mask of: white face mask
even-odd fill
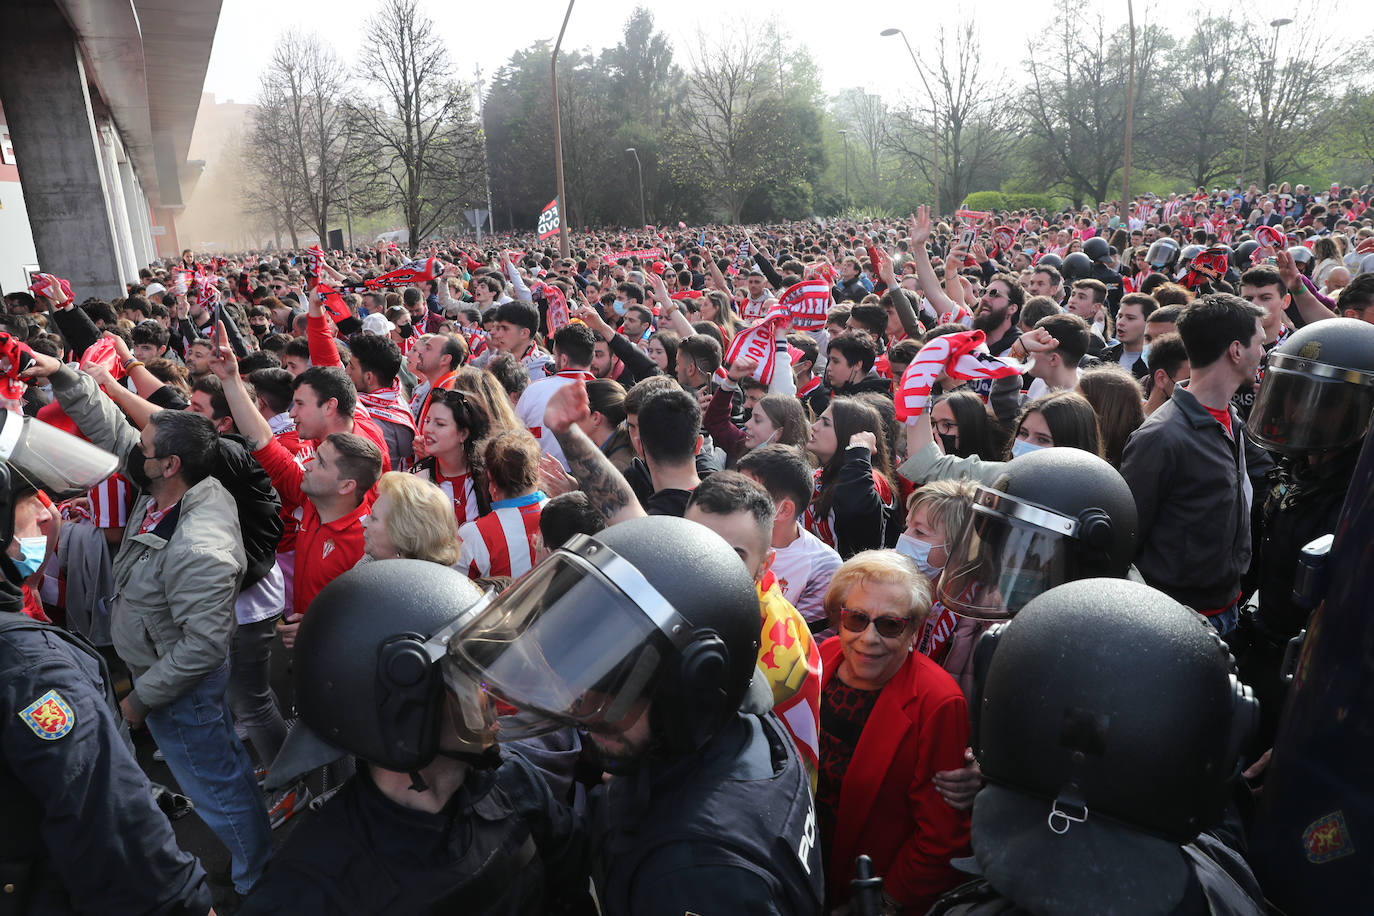
[[[934,583],[938,579],[942,568],[933,566],[929,560],[930,553],[936,547],[941,547],[945,545],[934,545],[904,532],[900,537],[895,548],[897,552],[911,558],[928,578]]]

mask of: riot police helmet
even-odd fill
[[[1060,270],[1062,276],[1067,283],[1087,278],[1092,272],[1093,262],[1084,252],[1072,252],[1064,257]]]
[[[1374,405],[1374,325],[1357,319],[1340,317],[1314,322],[1293,333],[1268,354],[1267,364],[1247,423],[1248,432],[1265,448],[1288,455],[1301,455],[1345,448],[1365,439]]]
[[[1047,266],[1052,267],[1058,270],[1062,270],[1063,260],[1059,255],[1051,253],[1045,253],[1038,258],[1035,262],[1035,266]]]
[[[1258,703],[1237,677],[1229,650],[1205,618],[1150,586],[1122,579],[1085,579],[1056,587],[1034,598],[1014,619],[985,633],[976,650],[973,748],[988,784],[975,801],[973,824],[975,854],[993,885],[1021,882],[1024,890],[1043,875],[1010,873],[1009,865],[1073,863],[1075,881],[1105,858],[1098,844],[1107,843],[1118,853],[1121,833],[1141,838],[1133,849],[1168,862],[1181,860],[1178,847],[1220,823],[1245,747],[1257,725]],[[1151,901],[1163,891],[1146,882],[1127,892]],[[1117,881],[1102,892],[1121,894],[1130,885]],[[1128,872],[1135,864],[1118,861],[1105,863]],[[1102,911],[1079,898],[1080,912]]]
[[[1252,239],[1249,239],[1237,245],[1234,251],[1236,268],[1242,270],[1247,269],[1251,264],[1253,256],[1259,246],[1258,242]]]
[[[1106,239],[1099,236],[1095,236],[1084,241],[1082,247],[1082,253],[1095,262],[1101,262],[1105,260],[1112,254],[1111,247]]]
[[[969,517],[954,544],[938,585],[939,600],[957,615],[998,621],[1013,616],[1034,597],[1061,583],[1089,577],[1126,577],[1135,554],[1137,515],[1133,494],[1119,472],[1103,459],[1082,449],[1051,446],[1011,459],[992,484],[978,487]]]
[[[549,721],[607,735],[623,734],[649,709],[650,754],[674,758],[694,753],[738,713],[756,665],[759,635],[759,603],[752,576],[724,539],[704,526],[675,517],[656,516],[628,520],[591,536],[576,535],[493,601],[451,645],[450,660],[531,721]]]
[[[477,684],[442,663],[454,633],[490,600],[466,576],[440,564],[410,558],[367,562],[333,579],[313,600],[303,618],[294,652],[294,674],[297,705],[308,736],[297,737],[300,726],[293,730],[278,760],[299,758],[310,736],[386,770],[415,773],[442,753],[479,762],[490,758],[496,727],[493,705]],[[308,770],[329,760],[325,757],[283,769]],[[280,763],[274,762],[270,772],[277,777]]]

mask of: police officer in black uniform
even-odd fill
[[[658,516],[623,521],[591,537],[576,536],[486,608],[456,641],[450,657],[513,707],[585,730],[608,761],[611,777],[592,803],[592,880],[601,916],[639,916],[734,913],[812,916],[822,910],[823,879],[809,779],[789,736],[775,716],[740,711],[756,664],[760,606],[752,579],[735,552],[715,532],[680,518]]]
[[[1089,277],[1104,283],[1108,290],[1106,306],[1110,314],[1115,317],[1123,294],[1122,275],[1109,265],[1113,250],[1107,240],[1099,236],[1095,236],[1084,241],[1082,251],[1092,262]]]
[[[450,638],[487,601],[465,576],[443,566],[417,560],[389,560],[363,564],[336,579],[320,592],[305,615],[295,650],[296,695],[301,718],[271,768],[272,781],[285,783],[348,752],[359,758],[358,771],[319,812],[296,829],[245,902],[243,913],[337,914],[545,914],[552,899],[585,888],[585,862],[571,812],[555,801],[541,773],[519,756],[499,752],[495,744],[496,720],[490,699],[456,667],[442,665]]]
[[[1310,610],[1295,603],[1293,594],[1302,548],[1324,535],[1333,534],[1374,409],[1374,326],[1356,319],[1333,318],[1301,328],[1272,350],[1247,423],[1249,432],[1260,445],[1280,455],[1269,491],[1256,497],[1261,509],[1260,529],[1250,585],[1257,590],[1257,605],[1242,625],[1237,646],[1242,675],[1261,699],[1262,718],[1257,750],[1271,746],[1286,690],[1278,675],[1288,642],[1304,627]]]
[[[1090,579],[1059,586],[1032,600],[1012,621],[987,633],[979,646],[974,738],[989,784],[973,804],[972,858],[959,864],[980,877],[940,898],[932,914],[1035,913],[1050,916],[1074,914],[1263,914],[1263,895],[1238,849],[1238,839],[1223,822],[1229,787],[1238,776],[1240,755],[1259,713],[1252,693],[1237,680],[1228,650],[1205,619],[1149,586],[1118,579]]]
[[[101,655],[79,636],[24,616],[22,582],[42,565],[47,539],[38,526],[48,509],[37,493],[40,486],[62,496],[85,490],[109,475],[119,463],[113,456],[36,420],[3,411],[0,417],[0,543],[8,545],[0,562],[0,800],[0,914],[181,914],[199,916],[211,911],[211,896],[200,863],[179,848],[169,822],[154,800],[153,788],[136,761]]]

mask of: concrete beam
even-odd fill
[[[78,299],[93,295],[109,298],[124,294],[117,237],[109,204],[111,188],[107,188],[82,58],[69,25],[50,0],[8,0],[4,30],[0,28],[0,96],[3,100],[41,270],[62,276],[71,282]]]

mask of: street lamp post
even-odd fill
[[[845,200],[846,210],[850,209],[851,205],[850,194],[849,165],[850,160],[849,156],[848,129],[842,129],[837,132],[842,136],[844,143],[844,169],[845,191]]]
[[[641,216],[641,227],[647,225],[647,219],[645,205],[644,188],[641,162],[638,156],[636,148],[627,148],[625,152],[633,155],[637,166]]]
[[[1121,218],[1129,232],[1130,226],[1129,207],[1131,199],[1130,192],[1130,181],[1135,93],[1136,43],[1133,10],[1133,0],[1127,0],[1129,31],[1128,85],[1125,114],[1125,141],[1123,163],[1123,177],[1121,209]]]
[[[552,55],[552,99],[556,176],[556,191],[558,204],[560,255],[565,259],[570,256],[570,245],[568,232],[564,190],[564,179],[557,71],[558,55],[566,28],[575,0],[569,0],[567,10]]]
[[[925,89],[931,98],[932,108],[933,158],[934,163],[933,174],[933,194],[935,206],[935,213],[937,220],[940,213],[940,179],[942,151],[941,135],[936,97],[931,91],[923,70],[903,30],[896,28],[889,28],[881,31],[880,35],[886,37],[897,35],[901,36]]]
[[[1273,65],[1264,69],[1262,86],[1261,103],[1262,112],[1261,151],[1259,167],[1261,185],[1267,185],[1269,181],[1269,151],[1272,127],[1271,119],[1272,109],[1272,97],[1274,89],[1274,74],[1278,67],[1277,47],[1280,29],[1294,21],[1290,18],[1278,18],[1271,21],[1270,25],[1273,29],[1270,57]]]

